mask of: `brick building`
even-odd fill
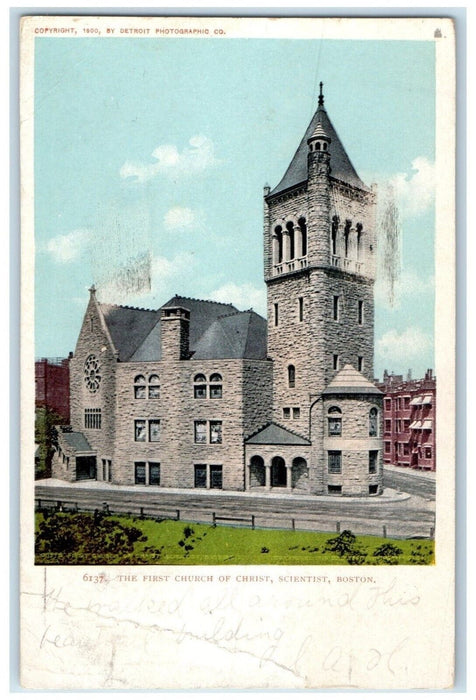
[[[70,411],[69,362],[69,358],[43,358],[35,361],[35,405],[39,408],[46,408],[50,409],[61,416],[66,421],[70,421]]]
[[[157,311],[100,304],[93,285],[71,366],[71,425],[61,431],[52,474],[69,481],[87,477],[119,484],[144,484],[155,488],[170,487],[265,491],[278,488],[302,493],[358,496],[379,495],[382,490],[382,394],[373,383],[374,284],[376,251],[375,228],[375,193],[359,179],[325,110],[322,84],[318,107],[279,185],[264,190],[264,275],[267,288],[267,322],[251,310],[241,312],[231,305],[174,296]]]
[[[435,452],[436,436],[436,379],[433,375],[433,371],[428,369],[423,379],[414,380],[408,379],[404,381],[402,375],[390,375],[385,371],[383,381],[377,385],[384,394],[384,462],[389,464],[423,470],[436,471],[436,456]]]

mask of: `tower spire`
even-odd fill
[[[322,80],[319,84],[320,88],[319,98],[318,105],[319,107],[323,107],[324,105],[324,97],[322,89],[323,89],[323,84]]]

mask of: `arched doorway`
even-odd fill
[[[308,476],[308,468],[307,463],[305,459],[301,457],[298,457],[293,460],[292,467],[292,488],[307,488]]]
[[[285,461],[282,457],[276,456],[278,457],[274,457],[271,463],[271,486],[276,487],[286,487],[287,483],[287,478]]]
[[[253,456],[250,461],[250,487],[265,486],[265,467],[263,458],[259,456]]]

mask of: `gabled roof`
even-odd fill
[[[160,317],[160,311],[154,310],[149,310],[124,306],[119,306],[101,303],[99,305],[108,329],[115,347],[119,354],[119,361],[128,361],[156,324]]]
[[[81,432],[65,431],[59,431],[60,440],[67,444],[75,453],[82,452],[93,452],[92,448],[86,438]]]
[[[351,365],[347,363],[344,368],[337,373],[327,387],[322,391],[323,395],[352,394],[369,394],[382,395],[382,392]]]
[[[269,196],[275,195],[306,181],[308,177],[307,159],[308,153],[308,139],[312,137],[315,131],[324,131],[326,136],[332,139],[329,146],[331,177],[335,178],[355,187],[368,191],[369,189],[359,178],[328,116],[324,106],[320,105],[314,115],[307,129],[291,162],[279,184],[272,190]]]
[[[122,362],[133,361],[159,361],[161,357],[161,331],[160,316],[162,308],[179,306],[188,309],[190,313],[189,344],[193,359],[212,359],[233,358],[266,359],[267,338],[266,333],[267,324],[265,320],[253,311],[240,312],[232,304],[182,297],[177,295],[168,301],[158,310],[151,310],[106,304],[98,304],[112,340]]]
[[[257,430],[257,432],[248,437],[245,441],[246,444],[277,445],[309,445],[311,444],[309,440],[290,430],[276,423],[272,422]]]
[[[217,319],[204,333],[194,348],[193,359],[232,358],[265,359],[267,355],[267,325],[265,320],[253,311],[238,312]]]

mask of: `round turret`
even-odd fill
[[[322,151],[327,152],[331,141],[330,137],[328,136],[321,123],[319,122],[310,138],[307,140],[309,149],[310,152],[317,151],[317,152]]]

